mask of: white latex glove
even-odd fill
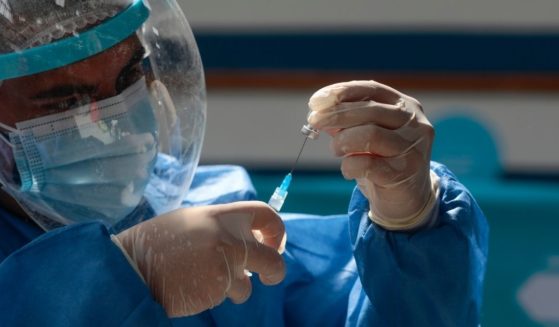
[[[281,254],[285,241],[285,229],[280,217],[270,207],[263,203],[252,201],[219,205],[179,209],[142,223],[120,233],[116,237],[145,280],[156,300],[163,306],[170,317],[193,315],[218,305],[228,296],[234,303],[243,303],[250,295],[253,288],[245,270],[257,272],[262,282],[268,286],[281,282],[285,275],[285,265]]]
[[[392,88],[374,81],[354,81],[330,85],[319,90],[310,97],[308,123],[317,129],[328,132],[332,137],[331,146],[335,155],[343,157],[341,169],[345,179],[356,179],[362,193],[368,198],[371,209],[369,216],[376,223],[389,230],[410,230],[430,222],[436,211],[438,194],[438,177],[430,171],[431,148],[434,136],[434,129],[424,114],[420,102]]]

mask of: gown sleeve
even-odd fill
[[[447,168],[433,162],[430,169],[440,177],[440,188],[438,214],[434,223],[431,227],[409,232],[396,232],[388,231],[375,224],[368,218],[369,204],[367,200],[357,188],[354,192],[350,206],[350,236],[359,277],[350,294],[348,313],[346,325],[354,326],[478,326],[480,318],[480,309],[482,297],[482,287],[487,259],[488,245],[488,226],[485,217],[473,197]]]
[[[0,325],[5,326],[167,326],[171,324],[162,307],[153,300],[148,289],[119,249],[112,241],[106,228],[100,222],[74,225],[57,229],[42,235],[0,260],[0,307]]]
[[[216,326],[262,326],[266,327],[301,326],[478,326],[479,320],[483,280],[487,254],[488,227],[484,216],[471,195],[444,166],[434,163],[431,168],[440,178],[439,205],[436,221],[430,227],[412,232],[390,232],[372,223],[368,217],[369,205],[367,199],[356,189],[353,194],[348,215],[320,216],[297,214],[282,214],[288,235],[286,251],[283,255],[287,266],[287,278],[277,286],[263,286],[254,275],[252,279],[253,287],[252,296],[244,304],[236,305],[226,301],[209,312]]]

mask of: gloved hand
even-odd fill
[[[263,203],[254,201],[179,209],[144,222],[120,233],[116,237],[121,246],[136,265],[155,298],[165,309],[170,317],[193,315],[217,305],[227,297],[236,303],[243,303],[250,295],[253,288],[245,270],[259,273],[260,281],[267,285],[273,285],[282,281],[285,275],[285,265],[281,253],[285,240],[285,229],[280,217],[269,207]]]
[[[369,201],[371,210],[368,216],[377,224],[389,230],[410,230],[429,223],[436,214],[438,202],[438,177],[430,171],[431,148],[434,137],[434,129],[424,114],[420,102],[392,88],[374,81],[353,81],[330,85],[319,90],[310,97],[309,104],[310,112],[308,118],[309,124],[316,129],[328,132],[332,136],[331,147],[336,155],[343,157],[341,169],[345,179],[356,179],[360,189]]]

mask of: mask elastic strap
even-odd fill
[[[14,128],[0,122],[0,129],[3,129],[8,131],[12,133],[17,133],[18,131],[18,130]],[[3,131],[0,131],[0,139],[6,143],[8,145],[13,148],[14,148],[14,146],[8,139]]]

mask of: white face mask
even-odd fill
[[[135,209],[141,201],[156,161],[158,142],[157,124],[144,78],[133,85],[117,96],[71,110],[18,123],[15,129],[5,126],[4,128],[11,130],[9,144],[13,147],[14,158],[20,179],[20,185],[5,185],[8,192],[20,202],[27,210],[31,210],[59,224],[66,224],[96,220],[101,220],[111,226],[123,219]],[[48,221],[38,222],[48,229]]]

